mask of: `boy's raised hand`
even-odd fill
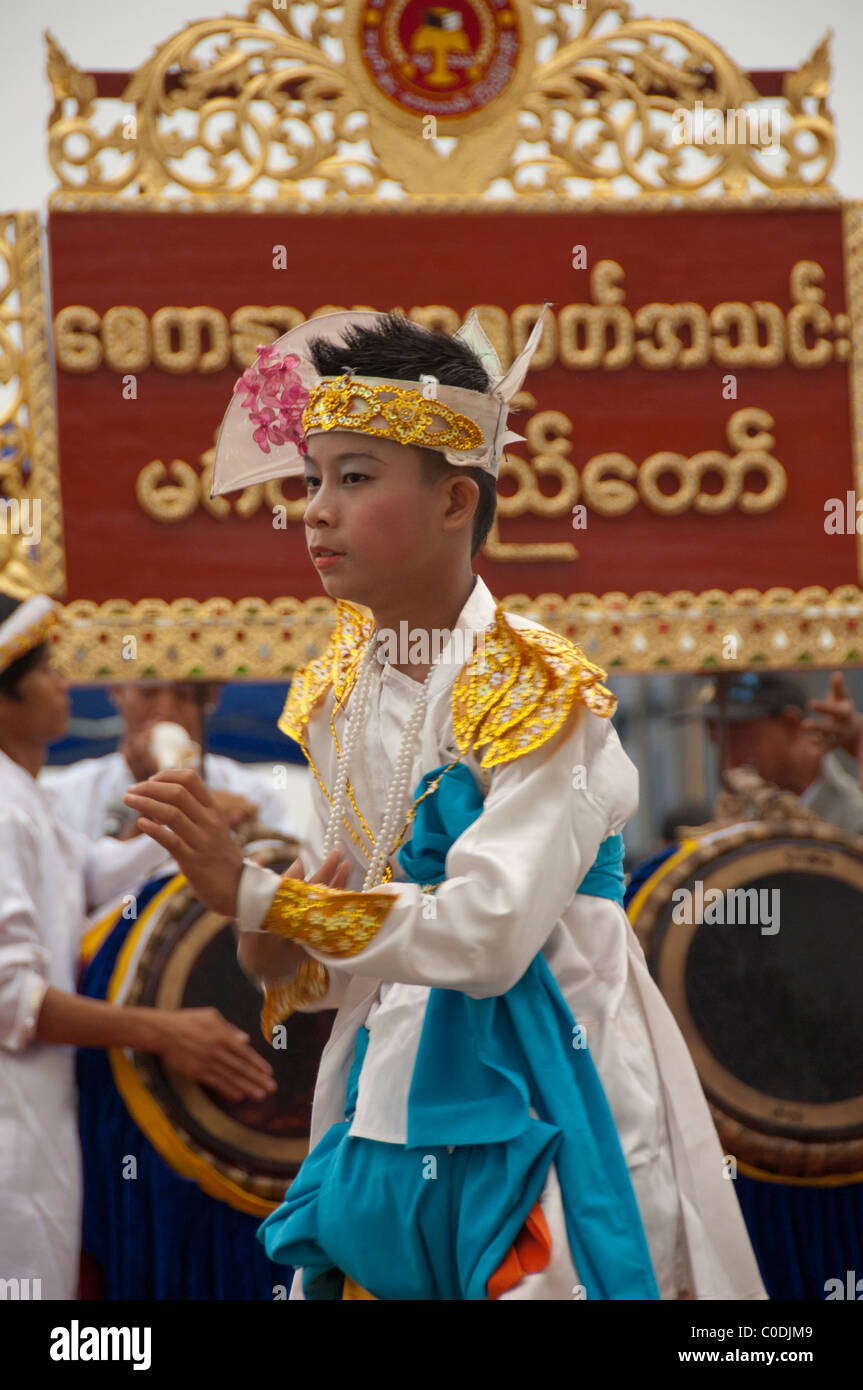
[[[231,835],[225,817],[208,789],[195,771],[188,769],[169,769],[158,772],[151,778],[130,788],[123,801],[139,814],[138,826],[170,853],[202,902],[212,910],[234,918],[237,908],[237,896],[244,855]]]
[[[231,834],[222,811],[211,793],[195,771],[188,769],[162,770],[147,781],[130,787],[123,801],[139,814],[138,826],[170,853],[202,902],[211,909],[232,918],[236,916],[238,891],[244,855]],[[337,846],[308,881],[338,887],[345,885],[349,866],[342,861],[343,850]],[[288,876],[301,879],[305,876],[302,861],[297,858],[286,871]]]

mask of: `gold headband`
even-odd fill
[[[0,626],[0,674],[34,647],[41,645],[58,622],[57,606],[45,595],[34,595],[19,606]]]
[[[333,346],[345,349],[344,336],[349,330],[381,327],[388,317],[373,311],[342,311],[309,319],[259,350],[258,361],[237,381],[217,437],[210,496],[214,497],[277,478],[303,477],[306,437],[322,431],[343,429],[437,450],[450,464],[482,469],[496,478],[506,444],[524,441],[506,426],[511,401],[521,388],[544,329],[547,301],[520,353],[505,373],[473,310],[453,337],[466,345],[484,365],[491,384],[487,393],[435,382],[434,377],[385,380],[369,375],[337,375],[321,379],[310,357],[312,340],[323,337]]]
[[[480,427],[466,415],[457,413],[437,398],[427,398],[419,391],[384,383],[373,385],[345,374],[338,378],[326,378],[312,388],[301,419],[305,433],[343,429],[391,439],[399,444],[470,451],[483,445],[483,433]],[[435,428],[434,421],[443,422],[444,428]],[[384,422],[378,426],[371,425],[376,418]]]

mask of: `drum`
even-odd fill
[[[627,908],[651,970],[686,1039],[715,1118],[724,1150],[752,1175],[774,1180],[848,1182],[863,1172],[863,1010],[860,1006],[860,970],[863,959],[863,838],[847,836],[822,821],[738,823],[683,842],[644,882]]]
[[[212,1194],[241,1209],[264,1216],[281,1199],[308,1151],[311,1108],[319,1059],[332,1027],[333,1011],[291,1015],[280,1032],[279,1047],[269,1047],[260,1030],[261,993],[238,966],[235,931],[227,918],[204,907],[179,874],[160,890],[128,937],[113,976],[108,996],[126,1004],[171,1009],[214,1006],[231,1022],[248,1033],[253,1045],[272,1065],[278,1089],[263,1100],[228,1101],[216,1092],[169,1069],[156,1054],[111,1052],[115,1080],[134,1117],[159,1151],[185,1177],[193,1176]],[[267,866],[283,872],[296,856],[298,845],[270,841],[247,846],[246,853]]]
[[[282,1199],[308,1149],[312,1098],[320,1056],[332,1026],[333,1011],[294,1015],[284,1024],[284,1047],[270,1047],[259,1029],[262,995],[237,965],[234,929],[227,919],[204,908],[181,875],[155,877],[123,905],[114,905],[85,938],[80,992],[92,998],[167,1008],[213,1006],[249,1035],[253,1046],[272,1064],[279,1090],[261,1101],[232,1102],[174,1072],[156,1056],[119,1049],[81,1049],[78,1054],[81,1141],[84,1175],[83,1249],[93,1267],[98,1296],[110,1299],[270,1299],[287,1297],[292,1271],[270,1263],[255,1235],[261,1221]],[[296,858],[298,846],[283,835],[247,844],[245,854],[282,871]]]

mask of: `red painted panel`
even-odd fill
[[[624,266],[627,307],[633,312],[649,301],[696,301],[708,310],[722,300],[768,300],[790,309],[788,275],[797,260],[815,260],[825,269],[825,304],[833,316],[846,310],[840,212],[815,210],[762,212],[397,214],[225,215],[51,213],[49,225],[53,310],[81,303],[102,314],[114,304],[137,304],[148,316],[163,305],[210,305],[230,316],[241,304],[292,305],[307,314],[322,305],[389,307],[444,304],[463,314],[474,304],[571,303],[590,302],[589,271],[571,269],[571,247],[583,242],[590,265],[609,258]],[[824,534],[824,502],[854,486],[848,364],[835,362],[820,370],[801,370],[786,362],[775,368],[737,370],[738,400],[723,401],[720,382],[729,369],[714,363],[696,370],[571,371],[560,364],[529,375],[526,385],[543,409],[561,410],[574,422],[571,459],[578,471],[599,452],[620,451],[639,464],[657,450],[728,452],[725,429],[733,410],[755,405],[774,416],[777,456],[789,476],[788,494],[766,515],[656,515],[641,503],[619,519],[588,512],[587,531],[573,532],[568,515],[550,519],[529,514],[499,522],[502,541],[572,541],[581,553],[572,563],[480,562],[477,566],[495,593],[556,593],[788,586],[858,583],[854,537]],[[149,518],[135,502],[135,479],[145,463],[180,458],[194,466],[213,440],[239,369],[232,365],[215,375],[174,375],[152,367],[138,374],[138,400],[123,400],[120,375],[104,367],[89,375],[57,370],[60,453],[69,598],[313,595],[321,591],[298,522],[276,531],[264,507],[252,519],[217,520],[202,507],[184,521],[169,526]],[[281,242],[289,248],[290,269],[273,270],[272,247]]]

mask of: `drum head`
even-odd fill
[[[133,1053],[135,1071],[180,1142],[232,1183],[255,1198],[279,1202],[308,1152],[311,1107],[319,1060],[332,1028],[333,1010],[288,1017],[284,1025],[284,1046],[268,1046],[260,1030],[261,993],[238,966],[236,939],[230,920],[204,907],[186,883],[175,890],[158,913],[133,972],[123,1002],[169,1009],[212,1006],[249,1035],[253,1047],[272,1064],[278,1090],[264,1099],[230,1102],[208,1087],[194,1082],[167,1067],[155,1053]],[[299,847],[269,844],[255,849],[255,858],[276,870],[286,869]]]
[[[863,960],[863,842],[830,827],[802,823],[736,825],[684,850],[659,868],[632,918],[652,972],[687,1041],[727,1151],[744,1162],[777,1175],[814,1176],[855,1171],[863,1167],[863,1009],[860,1005],[860,977]]]

